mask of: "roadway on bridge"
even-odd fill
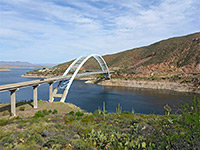
[[[0,86],[0,92],[8,90],[14,90],[16,89],[25,87],[30,86],[36,86],[40,84],[46,83],[50,83],[63,80],[67,80],[71,78],[70,77],[73,75],[71,73],[70,75],[64,76],[59,76],[48,78],[43,79],[39,80],[35,80],[31,81],[23,82],[11,84],[3,85]],[[76,74],[78,75],[76,76],[77,78],[86,76],[99,74],[103,73],[101,74],[108,73],[105,71],[98,71],[94,72],[88,72]]]

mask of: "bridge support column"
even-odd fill
[[[11,94],[11,98],[10,96],[11,102],[11,114],[12,116],[16,116],[16,97],[15,92],[19,89],[12,89],[14,90],[10,90]]]
[[[37,87],[40,85],[37,85],[33,86],[33,102],[34,108],[38,108],[37,103],[38,98],[37,95]]]
[[[64,103],[67,96],[69,90],[68,89],[67,87],[64,91],[60,100],[60,102],[63,102]]]
[[[50,82],[49,85],[49,102],[53,102],[53,98],[54,100],[53,95],[53,83],[55,82]]]

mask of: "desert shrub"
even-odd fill
[[[161,116],[157,119],[156,120],[150,121],[150,123],[154,129],[152,134],[149,136],[151,141],[157,145],[155,146],[159,148],[157,149],[198,149],[198,147],[200,147],[199,139],[200,135],[200,124],[199,120],[200,112],[200,101],[198,98],[194,98],[194,99],[191,105],[186,104],[181,107],[182,113],[183,114],[175,115]]]
[[[55,108],[52,113],[55,114],[59,113],[58,112]]]
[[[89,150],[96,149],[94,144],[93,144],[91,140],[87,140],[87,142],[86,142],[82,139],[73,139],[75,140],[71,140],[70,143],[72,146],[73,144],[74,149],[88,150],[91,149]],[[68,147],[70,150],[70,145]]]
[[[59,136],[54,136],[50,137],[50,138],[47,143],[44,144],[44,148],[45,147],[51,148],[54,144],[59,144],[63,146],[66,144],[67,144],[67,142],[63,135],[57,135]]]
[[[42,145],[44,142],[44,140],[40,134],[36,133],[35,134],[30,136],[27,141],[27,143],[31,143],[32,141],[37,144],[40,145]]]
[[[97,79],[101,79],[104,78],[104,74],[100,74],[102,75],[97,76]]]
[[[0,119],[0,126],[3,126],[7,124],[8,122],[8,120],[6,119]]]
[[[101,114],[101,110],[95,110],[93,113],[94,116],[99,116]]]
[[[172,79],[177,80],[183,78],[177,75],[175,75],[171,77]]]
[[[5,116],[10,115],[10,112],[8,111],[4,111],[2,114],[2,116]]]
[[[180,82],[183,83],[189,83],[193,81],[188,80],[184,80]]]
[[[87,116],[81,120],[81,122],[86,123],[93,122],[95,118],[94,117],[93,115],[89,115],[91,116]]]
[[[74,115],[74,111],[72,111],[68,113],[71,115]]]
[[[22,139],[28,139],[26,138],[30,137],[30,131],[25,130],[21,132],[18,134],[17,133],[17,138]]]
[[[182,106],[184,113],[183,111],[182,118],[184,123],[187,127],[188,128],[190,129],[190,127],[192,131],[193,130],[199,129],[200,132],[200,99],[196,97],[195,97],[193,101],[192,100],[192,105],[190,105],[186,104]]]
[[[127,111],[123,111],[122,114],[129,114],[131,113]]]
[[[23,106],[18,109],[21,111],[25,111],[25,107]]]
[[[53,112],[50,110],[48,110],[49,115],[51,113]]]
[[[40,149],[41,146],[37,145],[34,141],[32,141],[28,143],[25,143],[17,145],[15,149],[24,150],[36,150]]]
[[[7,136],[11,134],[10,132],[5,132],[4,130],[0,130],[0,139],[4,137],[5,136]]]
[[[45,117],[45,115],[40,111],[39,111],[35,113],[34,118],[36,118]]]
[[[41,112],[45,115],[49,115],[49,112],[45,109]]]
[[[5,143],[9,143],[8,144],[13,142],[15,139],[15,138],[14,134],[10,134],[9,136],[4,136],[0,141],[0,145],[4,145]]]
[[[79,117],[80,117],[84,115],[84,113],[78,111],[77,113],[76,111],[76,115]]]
[[[36,134],[34,133],[42,134],[44,130],[46,130],[48,126],[47,126],[46,122],[47,124],[47,120],[44,119],[46,118],[42,119],[35,119],[37,122],[31,124],[28,128],[29,132],[31,135]]]

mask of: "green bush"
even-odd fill
[[[189,83],[193,81],[188,80],[184,80],[180,82],[183,83]]]
[[[34,142],[39,145],[42,145],[44,142],[44,140],[40,134],[36,133],[35,134],[30,136],[27,141],[29,143]]]
[[[44,147],[52,148],[53,145],[58,144],[62,145],[63,147],[66,143],[67,145],[67,142],[63,135],[57,135],[59,136],[54,136],[50,137],[50,138],[47,143],[44,144]]]
[[[0,141],[0,145],[4,145],[6,143],[10,144],[11,143],[14,141],[15,137],[13,134],[10,134],[10,135],[3,137]]]
[[[71,115],[74,115],[74,111],[72,111],[68,113]]]
[[[122,114],[129,114],[131,113],[127,111],[123,111]]]
[[[74,139],[70,141],[70,144],[73,145],[74,149],[80,150],[78,149],[83,150],[93,150],[97,149],[94,144],[93,144],[91,140],[87,140],[87,142],[86,142],[82,139]],[[69,149],[70,149],[69,145],[68,148]]]
[[[25,111],[25,107],[23,106],[18,109],[21,111]]]
[[[49,112],[45,109],[41,112],[45,115],[49,115]]]
[[[55,108],[52,113],[55,114],[59,113],[58,112]]]
[[[3,126],[7,124],[8,122],[8,120],[6,119],[0,119],[0,126]]]
[[[45,117],[45,115],[40,111],[39,111],[35,113],[34,118]]]
[[[84,113],[78,111],[77,113],[76,111],[76,115],[79,117],[80,117],[84,115]]]
[[[182,107],[184,110],[182,117],[183,116],[184,123],[188,126],[193,128],[191,129],[198,128],[200,129],[200,99],[196,97],[195,97],[193,101],[192,100],[192,104],[191,106],[187,104],[183,105]]]

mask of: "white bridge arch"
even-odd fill
[[[76,59],[67,69],[64,73],[63,76],[65,76],[69,75],[70,72],[74,72],[72,76],[70,78],[65,84],[66,84],[66,87],[63,93],[64,94],[57,94],[58,90],[58,88],[55,88],[50,97],[49,101],[52,102],[53,102],[55,97],[61,98],[60,101],[61,102],[65,102],[65,100],[67,96],[69,90],[71,86],[71,85],[75,78],[81,68],[85,63],[88,59],[92,58],[92,57],[96,59],[96,60],[100,66],[102,71],[103,74],[104,72],[105,77],[110,78],[110,73],[107,65],[105,61],[100,55],[96,54],[92,54],[88,56],[81,56]],[[62,82],[61,80],[59,84]]]

